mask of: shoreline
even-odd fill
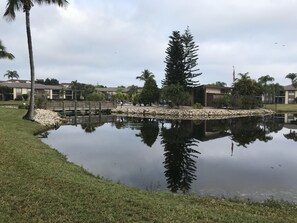
[[[262,109],[242,110],[218,109],[209,108],[197,109],[193,109],[189,107],[184,107],[179,109],[175,109],[160,107],[147,107],[125,106],[121,107],[123,108],[119,107],[111,110],[111,114],[119,116],[126,115],[127,117],[154,118],[166,119],[170,119],[177,120],[175,119],[192,120],[209,120],[224,119],[241,117],[258,116],[262,116],[276,114],[272,110],[260,108]],[[62,125],[66,120],[57,113],[49,110],[41,109],[36,109],[35,112],[34,121],[44,126],[49,127],[56,127]]]
[[[3,119],[0,123],[1,165],[1,179],[3,180],[0,207],[2,211],[0,217],[0,222],[30,222],[34,221],[39,222],[142,222],[248,222],[296,222],[297,214],[297,208],[295,204],[282,201],[268,200],[262,203],[232,199],[225,199],[168,193],[164,192],[149,192],[114,183],[102,178],[91,175],[82,167],[69,162],[66,157],[56,150],[45,144],[34,136],[46,128],[31,121],[21,119],[26,111],[22,109],[0,109],[0,115]]]
[[[242,110],[220,109],[209,108],[197,109],[193,109],[190,107],[183,107],[179,109],[174,109],[162,107],[150,107],[128,106],[123,106],[122,108],[120,107],[111,110],[112,114],[119,115],[125,115],[129,117],[135,117],[158,118],[174,119],[197,120],[203,120],[222,119],[242,117],[257,116],[264,116],[277,113],[269,109],[259,108],[261,109]]]

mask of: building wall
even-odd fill
[[[16,98],[18,95],[29,94],[30,92],[28,89],[24,88],[13,88],[13,99],[17,99]]]

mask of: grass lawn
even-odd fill
[[[24,102],[25,101],[16,101],[12,100],[10,101],[0,101],[0,107],[3,106],[16,106],[20,105],[24,103],[27,103],[28,105],[28,101]]]
[[[22,120],[25,111],[16,109],[0,108],[0,222],[201,222],[205,223],[210,222],[259,222],[263,223],[284,222],[297,222],[297,206],[292,204],[280,203],[272,201],[261,204],[199,197],[191,195],[180,195],[168,193],[152,192],[147,192],[117,184],[95,177],[85,171],[80,167],[66,161],[65,157],[41,142],[33,135],[45,129],[34,122]]]
[[[276,104],[278,105],[272,104],[267,104],[263,106],[265,107],[263,108],[272,109],[270,110],[275,110],[277,112],[296,112],[297,114],[297,104]]]

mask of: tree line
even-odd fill
[[[168,102],[172,105],[190,104],[193,92],[193,87],[198,86],[199,82],[195,78],[201,75],[197,66],[199,46],[195,43],[194,38],[189,29],[188,26],[182,35],[179,31],[173,31],[171,36],[169,38],[169,43],[166,50],[165,65],[165,77],[162,81],[162,89],[160,92],[153,77],[144,80],[143,93],[134,95],[134,101],[142,102],[145,104],[150,104],[160,100]],[[26,119],[33,120],[34,108],[35,84],[35,73],[33,53],[33,48],[30,23],[30,16],[31,10],[35,3],[39,5],[46,4],[54,4],[63,7],[68,4],[68,0],[29,0],[25,1],[21,0],[8,0],[4,14],[4,17],[9,21],[16,19],[16,11],[23,11],[25,14],[25,21],[29,59],[31,82],[30,101],[28,111],[24,117]],[[239,95],[242,91],[237,89],[232,92],[234,100],[241,99],[243,105],[246,101],[250,101],[250,98],[245,95]],[[14,59],[13,53],[8,53],[0,40],[0,58]],[[297,73],[291,73],[286,76],[291,79],[294,86],[297,87]],[[233,84],[236,89],[239,84],[243,84],[244,80],[248,84],[252,84],[248,81],[243,79],[242,82]],[[250,102],[254,105],[254,100]]]

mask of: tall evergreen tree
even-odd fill
[[[166,50],[167,55],[164,62],[166,63],[165,74],[165,78],[162,82],[163,86],[176,85],[181,85],[184,89],[198,85],[198,81],[193,79],[202,74],[196,67],[199,64],[197,63],[198,57],[197,50],[198,52],[198,47],[195,43],[194,38],[189,29],[188,26],[184,34],[181,35],[179,31],[173,31],[172,35],[168,38],[170,38],[168,46]]]
[[[182,39],[184,50],[184,66],[187,85],[187,87],[191,87],[196,86],[198,85],[198,81],[193,79],[196,77],[202,74],[198,71],[201,69],[196,68],[197,64],[198,56],[197,52],[199,46],[195,44],[194,38],[189,29],[189,27],[188,26],[183,35],[182,34]]]
[[[183,43],[182,38],[179,31],[173,31],[172,35],[168,38],[170,38],[168,46],[166,50],[167,55],[164,62],[166,63],[165,74],[165,78],[162,82],[163,86],[168,86],[174,84],[174,85],[179,84],[179,85],[184,87],[185,89],[187,86],[187,78],[185,72],[185,62],[184,64],[185,55]]]

